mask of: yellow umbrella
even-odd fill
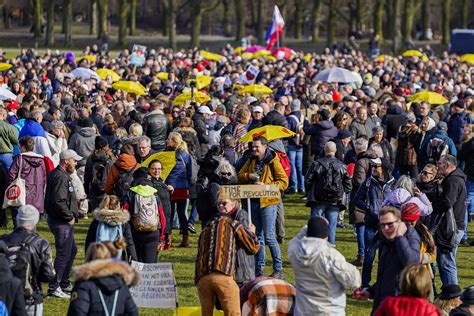
[[[255,137],[262,136],[269,141],[282,138],[290,137],[296,135],[295,133],[288,129],[284,127],[275,125],[267,125],[262,127],[254,129],[248,132],[248,133],[241,137],[240,142],[252,142]]]
[[[447,99],[440,94],[439,93],[427,91],[423,91],[415,94],[409,97],[410,101],[419,103],[422,102],[427,102],[431,104],[445,104],[449,102]]]
[[[202,49],[199,53],[202,57],[208,60],[215,61],[220,61],[224,56],[217,54],[213,53],[203,50]]]
[[[273,92],[273,90],[268,87],[264,85],[257,84],[254,84],[245,86],[244,87],[241,92],[243,93],[258,94],[272,94]]]
[[[75,58],[76,63],[79,62],[84,59],[88,60],[90,62],[95,63],[97,60],[96,56],[90,55],[87,55],[83,56],[79,56]]]
[[[240,55],[244,49],[243,47],[238,47],[234,49],[233,52],[234,55]]]
[[[306,62],[310,62],[312,59],[312,55],[311,54],[307,54],[304,56],[304,59]]]
[[[461,62],[465,62],[470,64],[474,64],[474,54],[465,54],[461,56],[460,59]]]
[[[159,160],[161,162],[162,166],[162,179],[164,182],[176,164],[176,152],[174,151],[164,151],[152,155],[148,158],[142,163],[141,164],[142,167],[148,167],[151,162],[155,160]]]
[[[274,62],[278,60],[277,59],[275,56],[269,55],[264,57],[266,58],[264,59],[269,60]]]
[[[14,65],[12,65],[8,63],[0,63],[0,71],[4,71],[9,69]]]
[[[157,74],[157,78],[163,80],[168,80],[168,78],[169,74],[166,72],[160,72]]]
[[[402,56],[407,57],[415,57],[413,56],[420,57],[423,61],[427,61],[429,60],[427,56],[421,52],[417,50],[406,50],[402,55]]]
[[[245,52],[241,54],[241,57],[245,59],[249,59],[253,58],[254,54],[249,52]]]
[[[213,79],[214,78],[210,76],[200,75],[195,78],[197,79],[191,79],[188,81],[192,82],[196,82],[196,88],[199,90],[204,88],[210,85]]]
[[[262,50],[258,51],[253,54],[253,58],[258,58],[262,56],[267,56],[272,54],[271,51],[265,50]]]
[[[184,104],[188,101],[191,101],[193,97],[195,99],[194,100],[202,104],[202,103],[206,103],[210,101],[211,99],[207,94],[197,91],[192,95],[191,92],[186,92],[181,94],[174,99],[172,103],[174,105],[180,105]]]
[[[138,95],[145,95],[146,93],[146,88],[138,82],[132,81],[118,81],[112,85],[113,88],[117,90],[121,90]]]
[[[97,73],[102,80],[105,80],[107,76],[109,76],[111,77],[113,82],[116,82],[120,80],[121,78],[119,74],[118,74],[114,71],[110,69],[105,68],[101,68],[97,70]]]

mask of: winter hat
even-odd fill
[[[344,128],[346,129],[339,130],[337,137],[337,138],[343,140],[341,139],[345,139],[351,137],[352,137],[352,133],[348,130],[350,129]]]
[[[16,218],[17,222],[17,225],[21,227],[28,226],[34,226],[38,223],[40,215],[37,209],[37,208],[32,205],[24,205],[19,208],[18,211]]]
[[[107,146],[108,144],[108,142],[106,138],[102,136],[98,135],[100,136],[96,136],[95,141],[95,149],[98,150],[103,148]]]
[[[466,288],[465,288],[461,296],[461,299],[463,303],[463,305],[474,305],[474,286],[472,285]]]
[[[441,288],[441,293],[439,297],[443,300],[449,300],[458,297],[460,297],[462,294],[461,290],[459,286],[455,284],[450,284],[448,285],[443,285]]]
[[[414,114],[412,113],[408,113],[406,117],[406,121],[409,123],[414,123],[416,122],[416,118]]]
[[[298,99],[294,99],[291,103],[291,111],[299,111],[301,108],[301,101]]]
[[[407,221],[415,221],[419,220],[420,216],[420,209],[417,204],[408,202],[402,205],[401,210],[401,218]]]
[[[317,112],[320,116],[323,121],[325,120],[329,120],[330,118],[330,112],[326,109],[322,109]]]
[[[326,219],[322,217],[317,216],[312,218],[308,221],[307,230],[307,236],[310,237],[321,238],[323,239],[328,237],[329,235],[329,227],[328,223]]]
[[[448,126],[446,122],[442,121],[440,121],[439,123],[438,121],[437,128],[439,130],[447,130],[448,128]]]
[[[149,173],[148,174],[148,169],[145,167],[141,167],[134,171],[133,176],[134,179],[147,178]]]
[[[82,127],[86,127],[90,128],[93,127],[94,124],[91,118],[87,117],[83,117],[85,118],[79,119],[78,124],[78,125]]]
[[[436,122],[430,117],[428,117],[428,125],[427,130],[429,131],[433,129],[436,125]]]

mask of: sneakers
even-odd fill
[[[61,288],[62,291],[66,293],[71,293],[73,289],[73,285],[71,284],[70,283],[67,287],[63,288]]]
[[[63,299],[70,299],[70,295],[63,292],[63,291],[59,286],[56,290],[49,292],[48,292],[47,296],[49,297],[53,297]]]
[[[196,234],[196,230],[193,224],[189,223],[188,226],[188,231],[192,233],[192,234]]]
[[[272,274],[271,273],[270,277],[278,279],[284,280],[285,278],[284,274],[282,270],[278,271],[276,271],[274,270]]]

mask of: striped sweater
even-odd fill
[[[221,215],[210,222],[202,232],[199,238],[195,269],[195,284],[202,277],[217,271],[229,276],[235,277],[237,254],[237,246],[242,247],[250,254],[256,254],[259,249],[259,243],[256,235],[247,231],[241,223],[226,215]]]

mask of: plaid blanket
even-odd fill
[[[296,292],[294,287],[290,284],[282,280],[271,278],[259,278],[252,282],[253,284],[246,300],[242,307],[242,315],[255,316],[263,315],[272,316],[293,315],[293,312]]]

